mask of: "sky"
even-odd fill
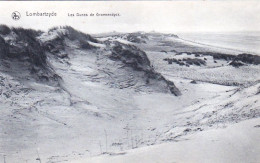
[[[107,2],[91,1],[86,2],[80,1],[76,2],[68,1],[59,2],[55,1],[33,2],[16,2],[0,1],[0,24],[5,24],[11,26],[46,30],[54,26],[69,25],[77,29],[87,33],[101,33],[114,31],[121,32],[148,31],[152,31],[172,33],[179,32],[221,32],[244,31],[256,31],[260,30],[260,1],[160,1],[162,2],[154,1],[111,1]],[[67,14],[74,14],[81,13],[87,14],[94,13],[119,13],[120,17],[89,17],[71,17]],[[38,17],[26,16],[26,13],[43,12],[56,12],[58,17]],[[21,19],[16,21],[11,18],[11,14],[15,11],[18,11],[21,15]]]

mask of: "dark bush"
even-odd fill
[[[15,45],[10,45],[9,48],[9,56],[17,57],[22,58],[28,58],[28,59],[33,65],[40,66],[44,67],[46,64],[46,55],[44,49],[36,37],[40,35],[41,33],[41,31],[36,31],[31,29],[15,28],[10,29],[18,36],[16,41]]]
[[[194,58],[186,58],[188,59],[184,59],[182,60],[187,61],[185,62],[191,65],[198,65],[196,66],[206,65],[206,62],[204,60],[196,58],[192,59]]]
[[[0,36],[0,58],[4,57],[5,55],[6,57],[6,53],[8,48],[7,49],[7,44],[6,44],[4,39]]]
[[[0,25],[0,34],[5,35],[9,34],[11,31],[9,27],[5,25]]]
[[[232,65],[234,67],[239,67],[245,65],[240,61],[233,61],[229,64]]]
[[[235,67],[244,66],[242,65],[248,64],[252,64],[256,65],[260,64],[260,56],[250,54],[242,53],[244,54],[240,54],[234,58],[232,62],[229,64]]]
[[[234,58],[236,57],[233,55],[218,53],[212,53],[209,55],[213,56],[214,59],[216,60],[216,59],[229,61],[233,59]]]
[[[189,83],[196,84],[198,83],[194,80],[193,80]]]
[[[256,65],[260,64],[260,56],[256,55],[249,54],[243,53],[244,54],[240,54],[233,60],[236,61],[240,61],[244,63],[250,64],[254,64]]]
[[[136,47],[131,45],[122,44],[118,42],[116,42],[116,46],[113,47],[111,56],[109,57],[112,59],[120,60],[128,65],[129,65],[135,69],[139,70],[142,69],[150,67],[150,62],[145,53],[146,52],[144,52]]]
[[[180,66],[187,65],[198,65],[196,66],[206,65],[206,62],[204,60],[195,58],[194,59],[190,58],[178,59],[178,60],[174,58],[166,58],[162,60],[167,61],[168,61],[168,64],[172,64],[174,62],[177,64],[182,65]]]

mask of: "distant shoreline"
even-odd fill
[[[238,49],[228,48],[214,45],[206,44],[207,43],[202,43],[198,42],[185,39],[181,38],[178,38],[186,42],[190,42],[196,44],[206,46],[212,48],[216,48],[220,50],[224,50],[233,51],[235,54],[240,53],[252,53],[252,52],[240,50]]]
[[[178,33],[178,36],[184,41],[192,43],[199,45],[215,48],[225,50],[242,53],[248,53],[258,55],[260,55],[260,33],[251,33],[245,32],[247,33],[243,33],[239,32],[241,33],[229,33],[231,34],[225,33]]]

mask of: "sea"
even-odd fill
[[[208,45],[223,48],[234,50],[237,50],[241,52],[249,53],[253,54],[260,55],[260,31],[256,31],[258,32],[205,32],[181,33],[177,33],[178,36],[183,39],[186,40],[194,42]]]

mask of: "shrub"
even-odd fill
[[[5,35],[9,34],[11,31],[9,27],[5,25],[0,25],[0,34]]]
[[[7,46],[4,39],[0,36],[0,58],[1,58],[6,55],[7,50]]]
[[[18,36],[16,41],[18,42],[22,42],[24,44],[23,47],[25,49],[21,49],[21,51],[25,51],[27,52],[22,55],[26,55],[29,57],[29,61],[33,64],[37,66],[45,66],[46,64],[46,58],[47,58],[43,48],[39,42],[36,37],[40,35],[42,31],[38,31],[30,29],[16,28],[12,28],[12,31],[18,35],[16,36]]]

